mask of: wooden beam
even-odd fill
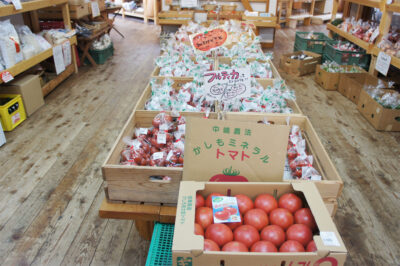
[[[250,11],[254,11],[253,10],[248,0],[241,0],[241,2],[246,10]]]

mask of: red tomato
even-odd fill
[[[218,245],[213,241],[209,239],[204,239],[204,251],[220,251],[220,249]]]
[[[196,209],[199,207],[203,207],[205,203],[204,197],[199,194],[196,194]]]
[[[255,208],[258,208],[263,210],[268,214],[274,209],[278,208],[278,203],[274,197],[272,195],[268,194],[260,194],[262,195],[258,195],[254,202]]]
[[[240,222],[226,223],[225,223],[232,231],[234,230],[241,225],[243,225],[243,217],[241,214],[241,220]]]
[[[220,193],[211,193],[211,194],[207,196],[205,203],[206,208],[207,207],[212,208],[212,196],[225,196]]]
[[[268,225],[268,217],[264,211],[260,209],[252,209],[248,211],[247,211],[244,217],[244,224],[251,225],[253,226],[259,231],[263,228]]]
[[[274,210],[269,214],[270,223],[276,225],[280,226],[283,230],[285,230],[290,226],[293,224],[294,220],[292,213],[291,213],[286,209],[280,208],[278,208]]]
[[[233,240],[233,234],[230,228],[224,224],[211,224],[207,229],[206,228],[205,237],[212,240],[217,243],[220,247]]]
[[[309,242],[306,247],[306,252],[313,252],[317,251],[317,248],[315,243],[313,239],[312,241]]]
[[[202,226],[200,224],[196,223],[195,224],[194,231],[195,235],[200,235],[204,236],[204,230]]]
[[[298,196],[292,193],[286,193],[280,197],[278,202],[279,208],[284,208],[288,210],[292,213],[296,212],[298,210],[303,207],[302,201]]]
[[[312,233],[311,229],[307,226],[302,224],[293,224],[288,228],[286,232],[287,238],[289,240],[295,240],[302,244],[304,246],[305,246],[311,241],[313,236]]]
[[[234,240],[242,243],[246,245],[247,248],[249,248],[256,242],[260,240],[260,236],[258,231],[257,230],[257,229],[250,225],[242,225],[235,229],[234,234]]]
[[[278,251],[275,245],[272,243],[268,241],[259,241],[255,243],[254,243],[251,248],[250,251],[253,252],[278,252]]]
[[[303,224],[307,226],[313,231],[315,231],[317,227],[315,220],[310,209],[308,208],[303,208],[298,210],[297,210],[294,215],[294,220],[296,224]]]
[[[233,215],[237,213],[237,209],[230,207],[224,207],[223,210],[226,211],[231,215]]]
[[[232,241],[227,243],[223,246],[222,251],[227,252],[248,252],[248,249],[243,243],[235,241]]]
[[[303,245],[298,242],[294,240],[288,240],[282,244],[279,250],[279,252],[305,252]]]
[[[262,229],[261,233],[260,234],[262,240],[268,241],[272,243],[277,247],[281,247],[280,246],[286,239],[286,235],[284,231],[280,226],[274,225],[269,225]]]
[[[226,220],[228,219],[230,215],[228,211],[222,210],[224,211],[219,211],[214,214],[217,219],[222,220]]]
[[[239,211],[243,216],[248,210],[249,210],[254,208],[254,204],[252,200],[247,196],[242,194],[240,194],[235,196],[237,200]]]
[[[211,208],[205,207],[198,207],[200,208],[196,209],[195,218],[195,222],[199,224],[205,229],[213,222],[213,212]]]

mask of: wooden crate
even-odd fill
[[[243,14],[242,19],[242,20],[252,24],[257,27],[264,27],[273,28],[277,27],[277,20],[278,18],[274,16],[275,17],[269,17],[251,16],[247,16]]]
[[[158,13],[159,23],[161,25],[184,25],[188,24],[188,22],[193,20],[194,15],[194,11],[166,11],[164,12],[160,12]]]
[[[134,110],[124,127],[102,167],[103,178],[107,183],[107,194],[109,200],[140,202],[176,204],[178,196],[179,184],[182,178],[183,168],[165,167],[133,166],[120,165],[120,153],[125,146],[123,139],[125,137],[132,137],[135,127],[149,127],[154,117],[152,112],[138,110]],[[314,182],[318,188],[324,201],[330,201],[335,200],[340,196],[343,186],[343,182],[330,159],[319,138],[307,117],[298,115],[276,114],[267,114],[269,115],[254,113],[250,114],[230,113],[225,115],[228,120],[253,122],[256,123],[268,116],[268,120],[276,124],[286,124],[289,116],[291,125],[298,125],[303,131],[306,140],[309,153],[314,156],[314,167],[318,170],[322,177],[323,181],[310,181],[294,180],[285,182]],[[149,177],[154,175],[167,176],[171,177],[171,181],[166,182],[162,181],[155,182],[151,181]],[[184,114],[188,117],[202,117],[203,113]],[[210,119],[215,119],[216,115],[210,113]]]
[[[56,6],[54,7],[47,8],[39,10],[38,11],[38,15],[40,19],[62,19],[62,11],[60,6]],[[70,17],[72,19],[79,19],[90,14],[91,14],[89,10],[89,5],[87,2],[86,4],[80,5],[69,5]]]

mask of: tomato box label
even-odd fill
[[[198,118],[188,118],[186,126],[185,163],[183,171],[183,180],[225,182],[257,182],[268,181],[273,182],[282,181],[283,172],[285,163],[286,152],[288,136],[290,127],[285,125],[269,125],[245,122],[220,120],[214,120]]]
[[[229,223],[240,222],[241,220],[240,214],[238,206],[236,197],[218,196],[212,196],[212,201],[213,213],[214,223]]]

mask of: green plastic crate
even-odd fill
[[[107,60],[110,57],[114,54],[114,50],[112,42],[111,45],[109,47],[102,50],[90,50],[89,48],[89,53],[97,64],[104,64]],[[89,59],[88,61],[86,57],[85,60],[86,64],[90,64]]]
[[[370,57],[370,55],[366,54],[365,50],[359,48],[359,51],[341,51],[334,48],[334,44],[335,45],[340,41],[329,41],[326,45],[324,55],[324,57],[336,62],[340,65],[357,65],[365,69],[367,69],[369,65]],[[347,42],[340,42],[343,43],[349,43]]]
[[[172,265],[172,246],[174,231],[174,224],[165,224],[156,222],[154,228],[151,242],[146,262],[146,266],[167,266]]]
[[[331,40],[330,38],[323,33],[319,32],[314,32],[313,34],[319,37],[316,39],[310,39],[304,38],[311,32],[296,32],[295,40],[294,51],[309,51],[314,52],[319,54],[323,54],[325,45],[327,41]]]

